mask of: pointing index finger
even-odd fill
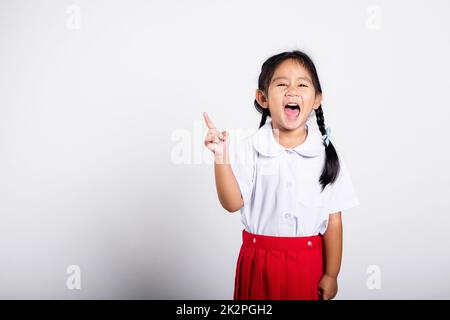
[[[215,125],[213,123],[206,112],[203,113],[203,114],[206,124],[209,129],[216,129]]]

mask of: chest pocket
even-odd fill
[[[298,199],[300,203],[307,207],[312,208],[320,208],[325,206],[325,201],[324,203],[325,198],[323,194],[320,194],[320,190],[315,190],[307,189],[304,187],[299,190]]]
[[[257,165],[257,169],[261,176],[264,177],[278,176],[280,172],[280,158],[276,157],[266,157],[262,156],[258,158]]]
[[[260,156],[257,160],[256,165],[256,169],[258,173],[257,176],[257,183],[260,187],[259,190],[263,190],[264,194],[271,194],[277,191],[280,181],[280,163],[278,157],[270,157]]]
[[[309,208],[319,209],[325,206],[327,190],[326,188],[322,193],[321,190],[321,185],[319,181],[319,172],[313,168],[307,168],[308,170],[303,170],[299,176],[299,186],[298,199],[301,204]]]

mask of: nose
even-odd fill
[[[286,94],[287,96],[291,97],[298,96],[297,92],[295,90],[289,89]]]
[[[287,89],[286,95],[291,97],[294,96],[298,96],[298,94],[296,90],[296,87],[294,86],[289,86],[288,91]]]

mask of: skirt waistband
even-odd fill
[[[314,236],[300,237],[287,237],[271,236],[248,233],[244,228],[242,234],[243,241],[243,245],[245,246],[264,249],[281,250],[305,250],[322,249],[322,236],[318,235]]]

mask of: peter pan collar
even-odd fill
[[[308,132],[305,141],[301,144],[293,149],[284,147],[277,142],[273,133],[272,120],[268,119],[265,124],[254,133],[252,137],[252,143],[254,148],[260,153],[266,156],[277,156],[284,150],[292,150],[302,156],[309,157],[314,157],[319,155],[324,152],[325,147],[320,132],[307,124],[306,124]]]

